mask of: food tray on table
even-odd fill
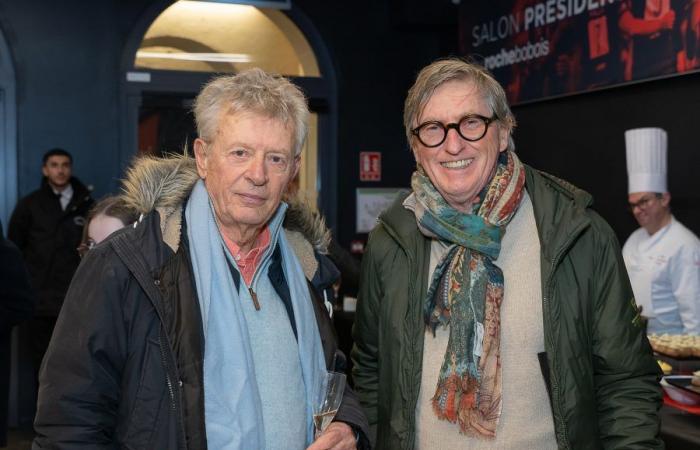
[[[700,336],[686,335],[675,335],[661,334],[663,335],[650,334],[648,338],[653,350],[658,354],[673,358],[677,360],[696,360],[700,361]]]

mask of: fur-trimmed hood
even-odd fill
[[[129,207],[133,208],[140,214],[146,214],[158,208],[175,208],[181,205],[189,195],[194,185],[199,178],[194,158],[183,156],[172,156],[165,158],[149,157],[137,157],[127,170],[126,175],[122,182],[122,197]]]
[[[121,196],[129,207],[144,215],[156,210],[161,215],[161,228],[165,242],[175,251],[179,244],[182,209],[194,185],[199,178],[194,157],[176,155],[164,158],[142,157],[135,159],[128,169],[122,184],[122,192]],[[315,260],[313,253],[314,249],[322,254],[327,254],[331,236],[323,218],[316,212],[300,201],[291,201],[285,217],[284,226],[287,236],[295,250],[306,272],[318,268],[311,260]]]

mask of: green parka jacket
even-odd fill
[[[562,449],[644,449],[663,448],[659,433],[658,411],[663,397],[657,380],[660,373],[642,329],[616,237],[607,223],[588,207],[593,203],[590,195],[566,182],[526,166],[526,188],[532,200],[541,248],[543,323],[546,357],[542,357],[543,373],[549,391],[558,446]],[[427,290],[430,242],[418,231],[413,213],[403,207],[403,195],[380,216],[378,224],[370,235],[362,266],[362,276],[353,336],[356,343],[352,352],[355,388],[365,409],[376,438],[376,449],[413,449],[415,438],[415,413],[421,378],[424,331],[422,308]]]

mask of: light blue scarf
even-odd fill
[[[214,211],[203,181],[199,180],[193,188],[185,213],[191,258],[205,337],[204,371],[205,422],[209,448],[230,450],[263,449],[265,442],[262,412],[248,330],[237,292],[227,265],[227,257],[235,267],[235,262],[226,249],[214,217]],[[315,395],[321,388],[321,375],[326,370],[322,346],[308,287],[303,271],[285,236],[281,226],[287,207],[283,202],[269,223],[271,236],[270,251],[278,244],[281,251],[284,276],[289,287],[297,330],[297,340],[307,403],[307,415],[303,418],[290,418],[290,420],[305,420],[307,424],[307,445],[313,441],[312,404]]]

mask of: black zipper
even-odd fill
[[[141,254],[135,246],[127,239],[124,233],[111,240],[112,246],[144,291],[152,305],[159,320],[159,349],[166,377],[166,382],[171,403],[171,408],[176,417],[179,427],[180,440],[182,448],[186,448],[186,436],[182,411],[179,391],[176,399],[171,374],[171,364],[174,378],[180,381],[175,362],[168,362],[174,359],[169,338],[164,329],[165,319],[158,300],[161,296],[159,288],[160,280],[151,278],[149,270]]]
[[[169,360],[174,359],[171,352],[167,351],[172,349],[168,335],[165,332],[163,326],[164,323],[163,316],[160,311],[160,308],[156,307],[155,310],[160,319],[159,334],[159,347],[162,361],[166,376],[166,382],[170,399],[171,409],[175,415],[178,425],[180,436],[180,440],[182,444],[182,448],[186,448],[186,433],[183,418],[182,406],[179,376],[176,365],[173,360],[172,369]],[[174,376],[174,379],[178,380],[178,390],[176,398],[175,388],[173,384],[173,378],[171,378],[171,370]],[[156,287],[160,284],[160,280],[155,280]],[[155,303],[154,299],[150,300]],[[165,340],[165,346],[163,343]]]
[[[173,386],[170,376],[168,367],[167,358],[162,342],[162,330],[159,334],[159,348],[161,357],[161,361],[165,369],[166,375],[166,381],[170,399],[171,410],[176,411],[176,404]]]

